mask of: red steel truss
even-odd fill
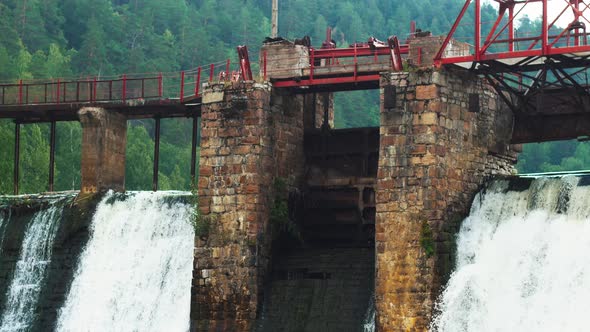
[[[435,63],[439,65],[480,62],[495,60],[537,57],[549,57],[558,55],[590,52],[590,47],[587,42],[588,35],[585,26],[590,23],[588,9],[590,5],[581,0],[493,0],[498,3],[499,9],[498,14],[492,26],[486,34],[482,34],[482,20],[481,10],[482,0],[466,0],[460,13],[435,58]],[[447,48],[457,29],[461,25],[470,7],[474,10],[475,21],[473,25],[473,54],[460,56],[446,55]],[[517,37],[515,23],[524,16],[525,9],[540,5],[542,12],[540,30],[530,36]],[[553,5],[561,5],[560,10],[549,13],[549,2]],[[564,23],[568,12],[573,13],[573,18],[570,22]],[[563,28],[558,26],[566,24]]]
[[[516,114],[547,112],[554,112],[560,107],[542,102],[547,96],[562,97],[561,104],[570,104],[575,109],[589,109],[585,100],[590,97],[590,85],[588,79],[590,64],[590,47],[585,24],[590,24],[590,5],[583,0],[496,0],[498,7],[498,14],[492,24],[486,27],[481,14],[482,0],[466,0],[462,9],[434,60],[436,66],[453,65],[469,69],[485,77],[492,86]],[[453,54],[451,39],[458,39],[454,36],[461,24],[469,24],[473,26],[473,36],[470,54]],[[541,25],[529,35],[523,36],[514,26],[524,15],[524,10],[536,6],[541,12]],[[469,10],[474,10],[475,23],[463,23]]]

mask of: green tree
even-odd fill
[[[113,72],[112,71],[112,67],[107,58],[106,48],[107,40],[104,30],[98,19],[93,15],[88,22],[81,46],[75,57],[77,66],[81,69],[80,72],[84,74],[89,74],[99,76]]]
[[[13,65],[12,60],[6,48],[0,45],[0,68],[3,70],[0,70],[0,80],[5,81],[16,78],[17,77],[17,73]]]
[[[79,122],[58,122],[56,125],[56,139],[55,174],[55,181],[54,188],[59,191],[68,190],[76,190],[80,189],[81,180],[81,151],[82,129]]]
[[[21,125],[21,134],[20,175],[19,185],[20,193],[35,193],[47,190],[49,170],[49,153],[48,128],[48,124],[32,124],[28,125]]]
[[[141,122],[130,122],[128,126],[127,133],[126,164],[126,188],[129,190],[150,190],[152,186],[153,153],[154,149],[154,143],[147,131],[145,127],[141,126]]]
[[[57,44],[50,44],[45,69],[45,73],[44,77],[52,78],[65,77],[69,77],[73,75],[70,65],[71,57],[70,52],[66,52],[66,54],[64,54]]]
[[[0,141],[4,142],[0,146],[0,155],[4,156],[6,157],[0,158],[0,174],[3,174],[0,178],[0,194],[12,194],[13,190],[13,166],[14,158],[13,160],[14,152],[13,148],[14,146],[14,123],[9,120],[0,120]]]
[[[14,66],[16,71],[16,77],[23,79],[30,79],[33,77],[30,71],[30,67],[32,59],[32,55],[30,54],[22,43],[23,42],[19,42],[19,49],[17,53],[17,56],[14,62]]]

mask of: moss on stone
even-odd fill
[[[427,258],[429,258],[433,256],[435,252],[435,246],[433,236],[433,232],[430,226],[426,220],[424,220],[421,226],[420,243],[425,253]]]

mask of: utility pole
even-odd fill
[[[278,35],[278,0],[272,0],[272,26],[271,37],[275,39]]]

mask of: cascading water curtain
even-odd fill
[[[437,305],[435,316],[431,325],[431,331],[445,332],[475,331],[479,332],[504,331],[588,331],[587,314],[590,295],[590,215],[590,187],[579,185],[587,180],[569,176],[562,178],[545,178],[535,179],[527,191],[510,191],[508,181],[497,181],[475,198],[469,217],[463,222],[458,238],[457,266]]]
[[[5,308],[0,325],[0,331],[28,331],[35,318],[34,313],[41,289],[47,266],[50,262],[53,244],[59,224],[63,210],[63,205],[54,203],[49,208],[36,213],[26,229],[21,251],[6,297]]]
[[[142,192],[126,195],[108,194],[99,205],[92,221],[90,239],[80,258],[75,276],[64,307],[60,310],[57,331],[168,331],[188,331],[194,243],[194,230],[189,222],[192,206],[173,198],[178,194],[167,192]]]

